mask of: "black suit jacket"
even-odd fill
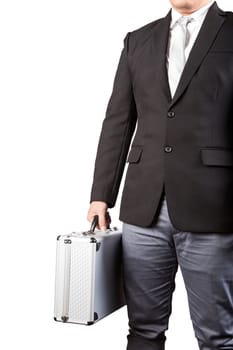
[[[167,199],[168,211],[173,224],[178,230],[197,232],[233,232],[233,13],[220,10],[215,2],[210,8],[190,54],[174,96],[171,100],[166,67],[166,54],[171,14],[171,10],[166,17],[152,22],[134,31],[127,33],[114,81],[112,92],[103,122],[96,157],[90,202],[96,200],[106,201],[111,209],[115,204],[124,168],[127,161],[128,166],[122,195],[119,220],[132,224],[147,227],[152,224],[160,202],[161,195],[164,189]]]

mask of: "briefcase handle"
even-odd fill
[[[93,218],[90,229],[91,234],[92,233],[94,233],[94,231],[98,223],[98,215],[95,215]]]
[[[95,215],[93,218],[89,232],[92,233],[94,233],[94,231],[98,223],[98,215]],[[110,229],[110,225],[108,223],[107,229]],[[108,213],[107,215],[109,215]]]

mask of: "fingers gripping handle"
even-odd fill
[[[95,215],[93,218],[90,229],[90,233],[91,231],[93,233],[98,223],[98,215]]]
[[[91,225],[90,230],[89,232],[94,233],[94,231],[98,223],[98,215],[95,215],[93,218]],[[107,229],[111,228],[110,227],[109,223],[108,222]]]

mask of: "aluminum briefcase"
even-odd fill
[[[106,229],[108,231],[94,230],[98,220],[98,216],[95,216],[90,231],[82,232],[76,232],[66,235],[61,235],[57,237],[56,257],[55,284],[54,311],[54,320],[57,321],[84,324],[88,325],[92,324],[125,305],[125,299],[123,287],[121,252],[121,240],[122,232],[115,227]]]

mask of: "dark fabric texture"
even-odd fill
[[[123,223],[122,243],[124,284],[129,322],[129,329],[127,350],[163,350],[166,338],[165,333],[168,328],[168,323],[172,308],[172,295],[175,288],[175,278],[178,266],[180,266],[187,292],[190,314],[195,334],[200,350],[212,350],[216,349],[227,350],[233,350],[233,233],[211,233],[201,233],[197,234],[178,230],[172,225],[169,215],[165,195],[162,200],[161,210],[153,225],[149,228]]]
[[[166,53],[171,12],[164,18],[152,22],[126,34],[110,98],[101,130],[96,157],[90,201],[99,200],[107,202],[110,209],[115,205],[124,169],[127,163],[126,176],[120,206],[120,221],[150,228],[156,215],[162,192],[166,192],[168,207],[172,223],[177,229],[185,231],[213,233],[211,232],[228,233],[233,232],[233,73],[233,12],[222,12],[215,2],[209,10],[187,61],[177,89],[172,100],[170,94],[166,68]]]

